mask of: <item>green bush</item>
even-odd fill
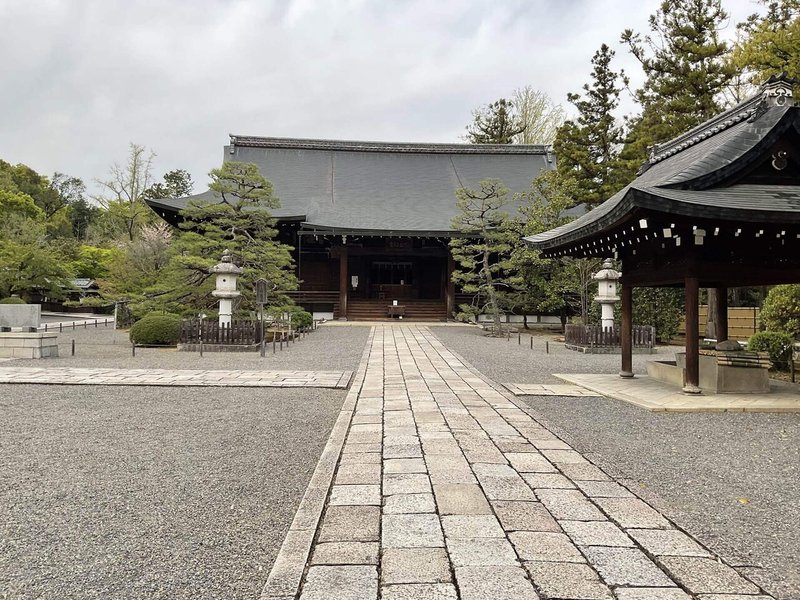
[[[768,331],[755,333],[750,339],[748,343],[748,350],[762,352],[767,352],[774,368],[781,370],[787,370],[789,366],[789,361],[791,357],[792,339],[788,334],[780,332]]]
[[[313,318],[312,314],[306,311],[301,309],[292,312],[292,324],[294,328],[306,328],[311,327],[313,322]]]
[[[13,297],[8,297],[1,300],[0,299],[0,304],[27,304],[22,298],[15,296],[11,296]]]
[[[800,339],[800,285],[794,284],[792,285],[779,285],[772,288],[765,299],[761,316],[762,323],[768,331],[785,333],[796,339]]]
[[[130,330],[130,339],[133,343],[141,345],[176,345],[180,336],[180,331],[181,319],[179,315],[163,313],[150,313],[135,323]]]

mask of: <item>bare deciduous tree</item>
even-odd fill
[[[516,90],[512,96],[512,100],[518,119],[525,127],[523,131],[514,136],[514,142],[521,144],[552,144],[558,129],[565,119],[565,111],[561,105],[555,103],[546,93],[531,86],[525,86]]]

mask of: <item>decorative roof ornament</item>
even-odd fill
[[[761,88],[763,99],[767,102],[769,106],[784,106],[791,104],[793,95],[792,90],[793,86],[797,83],[797,79],[789,78],[785,72],[778,75],[773,75],[762,84]]]

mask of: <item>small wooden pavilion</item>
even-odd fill
[[[525,239],[527,243],[541,250],[545,256],[614,257],[622,263],[621,295],[622,305],[622,377],[632,377],[632,291],[634,287],[685,286],[686,319],[686,362],[684,392],[699,393],[699,332],[698,321],[699,287],[717,288],[720,319],[718,341],[727,339],[727,287],[800,283],[800,108],[792,101],[792,81],[784,77],[774,77],[765,82],[758,94],[666,143],[656,146],[634,181],[597,208],[564,226]]]

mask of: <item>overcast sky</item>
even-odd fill
[[[617,43],[624,28],[646,31],[647,18],[659,5],[655,0],[215,0],[0,0],[0,158],[12,163],[24,162],[44,175],[59,171],[91,181],[106,176],[110,163],[124,161],[130,141],[155,150],[155,176],[179,167],[191,172],[198,192],[206,188],[208,171],[221,163],[228,134],[396,141],[459,142],[474,107],[511,94],[515,88],[531,84],[561,103],[588,80],[592,53],[604,42],[617,49],[617,64],[640,81],[637,65]],[[753,0],[724,0],[732,19],[726,34],[732,34],[735,23],[758,9]]]

